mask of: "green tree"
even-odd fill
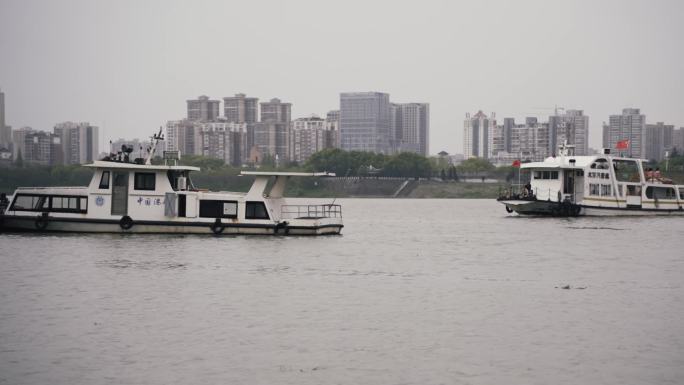
[[[481,158],[471,158],[462,162],[457,168],[458,172],[469,174],[481,174],[488,173],[494,170],[495,166],[485,159]]]
[[[180,163],[184,165],[198,167],[204,171],[209,171],[221,169],[225,166],[225,162],[221,159],[214,158],[198,155],[184,155],[181,159]]]
[[[432,166],[427,158],[418,154],[410,152],[403,152],[389,158],[385,164],[382,173],[384,176],[403,177],[422,177],[429,178],[432,174]]]

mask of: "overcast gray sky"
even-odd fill
[[[584,110],[590,117],[591,147],[600,147],[601,123],[624,107],[640,107],[650,122],[662,121],[684,127],[684,2],[675,0],[627,1],[373,1],[369,0],[303,1],[68,1],[0,0],[0,88],[5,92],[7,123],[16,128],[26,125],[48,131],[59,121],[88,121],[105,128],[105,137],[144,137],[167,121],[185,117],[185,100],[204,94],[217,99],[240,92],[266,100],[276,96],[293,104],[293,118],[338,108],[340,91],[384,91],[396,102],[427,102],[431,104],[431,151],[461,152],[464,114],[481,110],[502,117],[547,116],[555,105]]]

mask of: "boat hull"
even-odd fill
[[[340,234],[343,227],[342,223],[331,221],[318,221],[310,223],[295,220],[290,223],[222,223],[218,226],[214,223],[200,222],[146,221],[135,221],[129,229],[123,229],[120,225],[120,221],[112,220],[83,219],[51,217],[42,223],[38,223],[37,217],[25,216],[2,216],[2,231],[60,232],[87,233],[118,233],[141,234],[198,234],[231,235],[243,234],[260,235],[333,235]]]
[[[618,207],[604,207],[580,204],[573,204],[568,202],[558,203],[558,202],[534,200],[499,200],[505,206],[508,213],[516,212],[520,215],[541,216],[559,216],[563,217],[578,216],[671,216],[684,215],[684,210],[680,209],[655,209],[636,207],[630,207],[626,208]]]

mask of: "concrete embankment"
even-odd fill
[[[396,198],[496,198],[501,188],[505,187],[505,182],[489,181],[484,183],[480,182],[462,182],[431,180],[421,180],[397,178],[324,178],[319,181],[315,189],[300,189],[298,196],[319,196],[323,193],[331,193],[339,197],[373,197]]]

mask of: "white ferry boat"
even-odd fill
[[[562,146],[557,157],[550,157],[541,162],[523,163],[520,168],[530,170],[530,181],[520,193],[514,193],[509,189],[497,200],[505,205],[507,212],[527,215],[578,216],[585,215],[598,216],[633,215],[684,215],[684,185],[675,185],[652,170],[644,171],[646,160],[611,155],[609,149],[604,149],[603,154],[590,156],[571,156],[572,146]]]
[[[181,233],[314,235],[339,234],[343,227],[341,206],[337,204],[307,205],[289,204],[283,196],[287,180],[291,177],[335,176],[328,173],[244,172],[240,175],[254,176],[255,180],[247,193],[235,192],[214,192],[198,189],[192,184],[190,173],[200,168],[176,165],[151,165],[155,144],[146,159],[137,159],[133,162],[128,161],[131,150],[84,166],[95,171],[88,187],[40,187],[18,188],[0,212],[1,228],[12,231],[28,231],[134,233]],[[162,138],[160,133],[154,137],[155,141]]]

